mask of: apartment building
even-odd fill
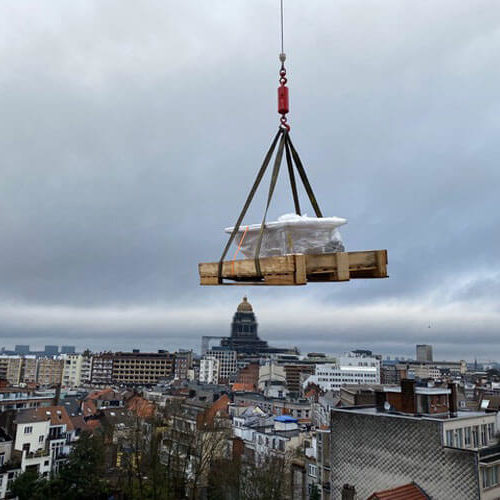
[[[377,405],[369,407],[333,408],[331,419],[331,463],[336,465],[331,470],[331,484],[332,498],[340,498],[345,485],[350,485],[355,491],[359,498],[367,498],[375,491],[382,491],[414,482],[431,498],[479,500],[491,500],[500,497],[499,470],[500,450],[496,443],[496,415],[479,412],[463,412],[457,410],[455,386],[433,387],[417,385],[414,380],[403,380],[400,388],[387,388],[377,393]]]
[[[14,453],[21,454],[21,471],[24,472],[28,470],[33,471],[43,477],[47,477],[53,472],[57,472],[71,450],[71,443],[76,440],[75,429],[64,406],[50,406],[42,408],[27,410],[19,412],[15,419],[16,433],[14,444]]]
[[[174,371],[176,379],[181,380],[187,380],[188,378],[189,372],[192,368],[193,360],[193,351],[181,350],[175,353],[175,367]]]
[[[20,410],[34,408],[51,405],[54,399],[54,392],[51,393],[39,392],[27,389],[11,388],[0,388],[0,413],[9,410]]]
[[[91,373],[91,384],[97,386],[108,386],[113,384],[113,364],[114,354],[110,352],[104,352],[92,356]]]
[[[112,379],[114,383],[128,385],[151,385],[156,384],[162,379],[173,377],[175,365],[174,362],[175,358],[174,355],[166,351],[161,350],[156,353],[142,353],[135,349],[133,352],[118,352],[113,355],[112,372]]]
[[[314,375],[309,376],[303,384],[304,388],[311,384],[315,384],[325,391],[333,390],[338,392],[342,385],[353,384],[380,384],[380,360],[375,357],[363,354],[350,353],[336,359],[335,363],[316,364]]]
[[[63,362],[63,366],[62,385],[65,387],[78,387],[85,383],[89,382],[91,378],[91,368],[92,358],[81,354],[64,354],[60,356]]]
[[[63,372],[64,364],[62,359],[50,358],[38,358],[37,383],[41,386],[53,386],[58,385],[62,383]]]
[[[218,384],[219,382],[220,364],[219,360],[214,357],[209,355],[204,355],[200,361],[199,380],[201,383],[210,384]]]
[[[237,363],[237,352],[227,347],[214,347],[207,351],[206,355],[218,360],[219,364],[219,383],[227,383],[233,379],[236,375],[238,370]]]

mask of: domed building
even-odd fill
[[[227,347],[240,353],[251,354],[256,354],[269,351],[267,342],[260,339],[257,332],[258,324],[252,306],[248,301],[246,295],[238,306],[231,325],[231,336],[221,341],[221,346]]]

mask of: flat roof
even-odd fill
[[[451,394],[451,389],[438,387],[425,387],[415,386],[415,394],[437,395],[446,394]],[[401,393],[401,387],[385,387],[383,392]]]
[[[367,407],[355,407],[333,408],[332,411],[337,412],[351,413],[368,415],[383,416],[394,418],[402,418],[422,420],[430,420],[443,422],[460,420],[464,420],[481,417],[492,417],[496,420],[496,414],[489,412],[490,413],[475,411],[458,411],[456,417],[451,417],[447,415],[441,417],[437,415],[434,417],[426,415],[418,416],[405,414],[396,412],[380,411],[379,412],[375,406],[371,406]]]

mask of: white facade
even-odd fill
[[[212,357],[219,361],[219,381],[223,380],[227,381],[233,376],[237,373],[237,352],[232,350],[225,349],[219,348],[220,349],[214,348],[207,352],[207,356]]]
[[[275,360],[267,360],[264,364],[259,367],[258,388],[266,397],[272,397],[281,398],[286,397],[288,393],[286,381],[286,375],[284,367],[282,365],[278,365]]]
[[[85,383],[89,383],[91,376],[91,358],[84,356],[81,354],[65,354],[60,356],[64,363],[62,382],[63,386],[68,387],[78,387]]]
[[[39,450],[45,449],[46,439],[48,438],[50,425],[50,420],[39,421],[24,423],[18,423],[16,429],[16,433],[14,449],[18,451],[25,450],[29,452],[35,452]]]
[[[6,498],[7,493],[9,490],[12,483],[21,472],[21,469],[12,469],[2,473],[0,471],[0,499]]]
[[[218,384],[219,380],[220,364],[219,360],[212,356],[203,356],[200,361],[200,369],[199,380],[201,383],[214,384]]]
[[[374,357],[362,355],[349,354],[340,357],[333,363],[317,364],[315,368],[315,374],[308,377],[302,386],[306,388],[308,384],[313,383],[317,385],[324,391],[332,390],[339,391],[341,386],[351,384],[380,384],[380,360]]]

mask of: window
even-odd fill
[[[40,435],[39,438],[39,443],[43,443],[44,441],[44,435]]]
[[[493,423],[489,423],[491,424],[488,424],[488,438],[489,440],[493,440],[495,431],[495,427]]]
[[[5,453],[3,452],[1,453],[0,454],[0,466],[3,466],[5,459]],[[0,476],[0,477],[4,477],[2,476]]]
[[[470,427],[466,427],[464,430],[464,433],[465,447],[470,447],[471,445],[471,429]]]
[[[494,466],[490,467],[482,467],[482,478],[483,488],[487,488],[495,486],[498,484],[498,466]]]
[[[447,430],[446,433],[446,446],[453,446],[453,431],[451,430]]]
[[[482,445],[485,446],[486,446],[488,441],[487,432],[487,425],[483,424],[485,425],[481,425],[481,437]]]
[[[456,442],[456,446],[460,448],[464,447],[463,446],[463,429],[461,428],[454,431],[456,432],[455,436]]]
[[[479,428],[478,426],[474,426],[472,429],[473,447],[476,448],[479,446]]]
[[[31,426],[26,426],[24,429],[24,434],[31,434],[33,431],[33,427]]]
[[[317,477],[317,466],[312,464],[309,464],[308,467],[308,475],[315,478]]]

